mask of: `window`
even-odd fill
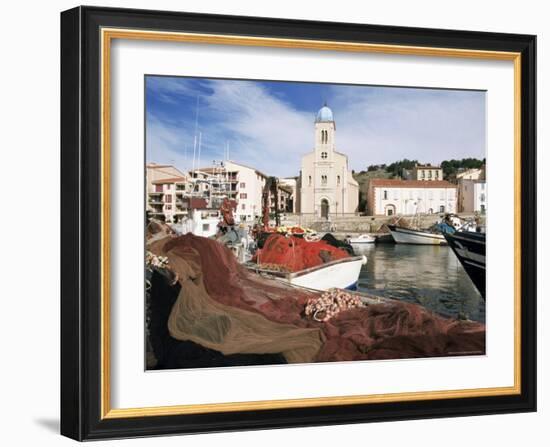
[[[241,182],[240,184],[240,188],[245,188],[246,186],[245,182]]]
[[[445,207],[446,206],[442,205],[440,207],[440,213],[444,213],[445,211]]]
[[[243,199],[247,199],[247,193],[240,193],[240,198]]]
[[[328,154],[326,153],[328,152],[322,152],[321,154],[321,158],[323,159],[327,159]]]
[[[322,185],[326,185],[328,180],[326,175],[322,175],[321,178],[321,183]]]
[[[340,183],[341,179],[339,175],[337,177],[337,186],[340,186]]]
[[[208,231],[209,231],[210,227],[210,224],[203,224],[202,226],[202,230],[203,232]]]
[[[428,178],[431,179],[432,177],[432,171],[428,171]]]
[[[311,186],[312,184],[312,177],[310,176],[308,176],[308,186]]]
[[[424,180],[425,176],[425,172],[423,169],[421,172],[421,176]]]
[[[163,190],[163,185],[155,185],[155,192],[162,192]]]
[[[246,209],[246,204],[243,203],[241,206],[241,209],[244,210]]]
[[[164,201],[167,203],[171,203],[172,201],[172,195],[169,194],[165,196]]]
[[[436,170],[435,173],[435,179],[438,179],[439,177],[439,170]]]
[[[385,190],[383,192],[383,199],[386,200],[388,199],[388,192],[389,191]]]
[[[171,184],[166,184],[166,190],[170,190],[171,188]]]
[[[171,210],[172,208],[172,206],[170,205],[166,205],[165,208],[167,210]]]
[[[483,192],[480,197],[480,201],[484,202],[485,200],[485,195]]]

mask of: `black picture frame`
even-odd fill
[[[61,13],[61,330],[61,434],[79,440],[306,426],[536,411],[536,76],[536,36],[526,35],[292,20],[91,7],[78,7]],[[332,41],[511,52],[521,53],[521,359],[521,392],[511,395],[328,406],[156,416],[102,418],[101,347],[101,230],[102,208],[100,141],[101,137],[100,30],[105,27],[183,32]]]

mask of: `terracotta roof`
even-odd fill
[[[186,178],[184,177],[173,177],[171,178],[159,179],[152,182],[154,184],[166,184],[173,183],[182,182],[186,181]]]
[[[369,182],[369,187],[389,187],[412,188],[456,188],[457,186],[447,181],[441,180],[426,181],[420,180],[412,180],[390,179],[371,179]]]

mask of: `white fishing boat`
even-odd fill
[[[442,233],[434,233],[423,230],[419,230],[401,227],[394,225],[387,225],[390,231],[392,236],[396,243],[406,244],[427,245],[447,245],[447,242]]]
[[[313,267],[295,272],[282,272],[258,268],[257,264],[245,264],[249,269],[258,273],[267,275],[294,285],[311,289],[320,290],[327,290],[331,288],[354,289],[357,287],[357,283],[362,266],[368,262],[366,256],[355,256],[329,262]]]
[[[368,234],[362,234],[355,237],[348,237],[346,240],[347,243],[351,245],[359,245],[375,243],[376,239],[376,238]]]

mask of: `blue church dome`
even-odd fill
[[[330,122],[334,121],[332,110],[325,104],[318,112],[316,118],[316,122]]]

